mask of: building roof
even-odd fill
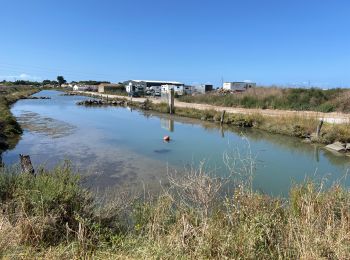
[[[223,82],[226,83],[241,83],[250,84],[254,84],[254,82],[247,82],[241,81],[243,82],[236,81],[238,82]]]
[[[130,81],[139,82],[154,83],[158,83],[173,84],[182,84],[184,83],[173,81],[165,81],[149,80],[132,80]]]

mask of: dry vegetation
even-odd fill
[[[347,124],[336,124],[324,123],[320,137],[316,138],[314,134],[319,123],[319,119],[307,117],[302,115],[282,116],[274,117],[268,116],[264,116],[258,113],[252,114],[231,114],[227,113],[224,118],[224,124],[240,127],[250,127],[260,129],[270,133],[287,135],[302,138],[310,137],[313,142],[328,144],[337,141],[346,142],[350,142],[350,126]],[[175,108],[175,114],[181,116],[193,118],[219,123],[221,118],[222,113],[214,110],[201,110],[186,108]],[[151,104],[150,109],[160,112],[167,112],[167,104]],[[139,106],[136,102],[134,106]]]
[[[245,92],[229,94],[229,93],[224,94],[216,92],[192,96],[183,96],[178,100],[185,102],[210,104],[219,106],[251,108],[270,109],[296,110],[300,111],[305,110],[325,112],[331,112],[335,111],[348,113],[350,110],[350,90],[346,89],[335,89],[323,90],[315,88],[308,89],[298,88],[288,88],[266,87],[258,87],[250,89]]]
[[[128,197],[118,194],[118,200],[99,206],[93,200],[90,194],[80,186],[78,177],[71,173],[69,165],[65,164],[49,172],[43,170],[36,176],[20,174],[16,171],[3,169],[0,175],[1,198],[0,233],[0,256],[6,258],[76,259],[80,258],[115,259],[289,259],[350,259],[350,192],[337,184],[326,190],[321,183],[306,182],[291,188],[289,198],[284,199],[274,198],[254,192],[251,187],[251,174],[255,166],[250,155],[241,157],[227,157],[226,162],[233,173],[227,178],[212,176],[201,169],[189,169],[185,175],[169,174],[170,185],[163,188],[159,195],[151,197]]]

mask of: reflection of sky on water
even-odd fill
[[[30,154],[35,165],[44,164],[51,166],[64,159],[71,160],[76,168],[87,177],[89,184],[102,187],[117,185],[136,185],[142,181],[150,183],[155,183],[166,179],[167,165],[181,169],[186,165],[192,164],[197,165],[204,158],[209,169],[217,169],[218,173],[222,174],[227,170],[222,159],[224,153],[237,149],[243,154],[247,149],[247,142],[242,134],[247,137],[253,154],[257,156],[257,169],[254,183],[256,188],[267,193],[279,194],[287,191],[292,180],[301,181],[307,176],[314,176],[318,178],[327,176],[332,180],[339,179],[349,166],[350,158],[345,156],[337,156],[317,146],[302,143],[299,139],[277,135],[273,135],[260,131],[226,127],[220,128],[216,124],[184,118],[172,117],[152,112],[131,111],[125,108],[109,107],[90,108],[74,105],[78,101],[86,98],[75,96],[61,96],[54,91],[44,91],[37,95],[44,96],[51,96],[52,100],[22,100],[16,103],[12,110],[19,119],[25,131],[21,140],[15,149],[4,154],[4,162],[9,163],[17,162],[19,153]],[[171,140],[168,144],[161,139],[165,135],[171,135]]]

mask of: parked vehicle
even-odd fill
[[[129,96],[132,97],[140,97],[140,96],[139,92],[133,91],[131,92],[129,92]]]

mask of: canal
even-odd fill
[[[69,160],[76,171],[86,178],[87,186],[100,189],[139,186],[139,184],[156,187],[161,182],[166,182],[168,172],[179,171],[192,167],[197,167],[202,163],[210,174],[223,175],[227,176],[229,172],[225,158],[239,158],[246,159],[249,155],[254,161],[254,189],[273,195],[286,195],[292,183],[299,183],[308,178],[319,180],[328,180],[328,184],[341,179],[342,184],[349,186],[350,182],[344,177],[350,167],[350,157],[328,151],[321,146],[302,143],[300,139],[278,135],[269,134],[259,130],[230,127],[222,127],[213,123],[121,107],[91,107],[77,106],[76,102],[87,99],[81,96],[63,96],[62,92],[45,90],[34,95],[52,97],[46,100],[21,100],[13,105],[12,110],[25,132],[16,147],[2,154],[4,163],[10,165],[18,162],[18,154],[29,154],[35,167],[41,166],[52,167],[64,160]],[[163,141],[165,134],[172,138],[168,143]]]

